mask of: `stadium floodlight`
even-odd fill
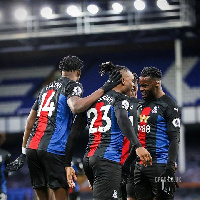
[[[145,5],[146,6],[144,1],[140,0],[136,0],[134,3],[134,7],[139,11],[141,11],[145,9]]]
[[[14,13],[15,18],[20,21],[24,21],[27,17],[27,12],[25,8],[21,7],[22,8],[17,8]]]
[[[90,12],[90,13],[95,15],[96,14],[100,11],[99,10],[98,6],[97,6],[93,4],[89,5],[87,7],[88,12]]]
[[[165,0],[157,0],[157,6],[162,10],[168,10],[170,6],[169,5],[167,1]]]
[[[73,17],[77,17],[80,16],[80,12],[77,6],[74,5],[70,5],[72,6],[67,7],[66,11],[69,15]]]
[[[113,10],[118,13],[121,13],[123,10],[123,6],[119,3],[113,3],[112,6]]]
[[[41,13],[41,16],[47,19],[50,19],[52,17],[53,13],[52,9],[49,7],[43,7],[41,10],[40,15]]]

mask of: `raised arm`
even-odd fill
[[[110,90],[112,89],[121,82],[121,77],[122,77],[119,71],[114,71],[111,75],[108,81],[99,89],[94,92],[90,95],[86,97],[82,98],[81,98],[77,96],[73,96],[69,98],[67,102],[71,110],[74,114],[77,114],[86,110],[105,93]]]

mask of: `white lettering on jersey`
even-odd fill
[[[108,102],[110,105],[113,101],[113,98],[107,95],[103,96],[97,101],[100,101],[104,100]]]
[[[59,89],[62,85],[62,83],[57,82],[54,82],[50,83],[50,84],[46,86],[46,90],[51,90],[49,89],[54,88]]]

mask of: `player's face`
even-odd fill
[[[132,94],[132,90],[134,89],[134,77],[132,73],[133,72],[128,71],[124,71],[126,72],[123,72],[122,77],[123,93],[129,96]]]
[[[142,98],[146,101],[150,100],[155,98],[155,91],[156,81],[152,79],[149,77],[139,77],[139,81],[140,89],[142,96]]]

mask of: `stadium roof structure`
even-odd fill
[[[40,1],[34,1],[28,0],[24,1],[10,0],[2,0],[0,6],[5,11],[1,13],[0,38],[0,53],[8,52],[33,51],[48,50],[85,47],[121,44],[129,44],[131,43],[170,40],[177,38],[200,38],[199,17],[199,3],[192,0],[168,0],[169,7],[165,10],[160,10],[156,4],[156,0],[143,0],[146,4],[146,9],[142,11],[138,11],[134,6],[134,0],[125,0],[120,2],[124,9],[120,12],[114,11],[111,6],[114,1],[112,0],[91,1],[87,0],[66,2],[58,0]],[[27,9],[27,18],[23,21],[16,21],[14,18],[14,8],[21,6]],[[72,16],[66,13],[66,7],[73,4],[77,6],[80,12],[78,16]],[[47,18],[42,17],[39,12],[41,7],[48,6],[52,8],[52,15]],[[99,11],[96,15],[88,12],[86,7],[91,3],[95,4],[99,6]],[[12,15],[8,12],[13,12]]]

